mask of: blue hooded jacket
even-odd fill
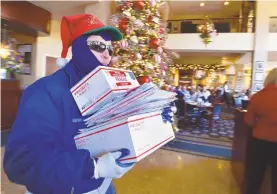
[[[74,138],[80,128],[84,128],[84,124],[83,119],[73,98],[69,89],[88,73],[101,64],[86,46],[87,36],[83,35],[74,41],[72,47],[72,60],[63,68],[51,75],[43,78],[37,81],[25,89],[22,96],[16,120],[14,124],[6,146],[4,158],[4,170],[11,181],[18,184],[25,185],[27,190],[35,194],[65,194],[70,193],[79,194],[88,192],[97,189],[102,183],[104,179],[94,179],[94,164],[87,150],[77,150],[75,145]],[[114,193],[112,184],[106,193]],[[106,33],[100,35],[106,40],[110,40]]]

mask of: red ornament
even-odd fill
[[[124,23],[120,23],[119,26],[119,30],[123,33],[125,33],[128,28],[128,24]]]
[[[124,6],[122,4],[121,6],[117,6],[116,9],[117,12],[121,12],[124,8]]]
[[[159,33],[163,34],[165,32],[165,28],[164,27],[160,27],[159,32]]]
[[[153,21],[152,22],[153,17],[151,16],[150,16],[147,18],[148,22],[152,23]]]
[[[129,19],[125,17],[121,18],[120,17],[119,23],[122,24],[128,24],[129,23]]]
[[[142,85],[142,84],[151,82],[150,78],[147,76],[139,76],[137,79],[140,85]]]
[[[157,38],[151,38],[149,42],[149,46],[152,48],[154,48],[154,49],[159,47],[160,40]]]
[[[133,2],[131,1],[126,1],[125,4],[125,6],[127,9],[132,6]]]
[[[167,71],[168,69],[168,68],[167,64],[163,62],[163,63],[160,64],[161,69]]]
[[[145,3],[142,1],[134,1],[134,7],[139,10],[141,10],[145,7]]]

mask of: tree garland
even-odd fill
[[[214,71],[222,71],[226,69],[226,66],[222,64],[171,64],[173,65],[169,65],[169,68],[173,69],[186,70],[197,70]]]

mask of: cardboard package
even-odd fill
[[[127,90],[140,86],[136,79],[132,71],[113,68],[108,67],[104,66],[99,66],[87,75],[79,82],[74,86],[70,90],[77,105],[82,115],[86,116],[93,113],[98,110],[98,108],[118,95]]]
[[[130,150],[130,155],[122,159],[121,162],[127,163],[130,162],[137,162],[144,158],[165,144],[174,139],[174,134],[172,126],[169,122],[165,123],[162,119],[161,112],[154,112],[150,113],[142,114],[129,117],[127,119],[115,120],[110,122],[105,125],[90,131],[75,136],[75,142],[78,149],[86,149],[90,151],[91,157],[95,157],[99,155],[108,152],[115,151],[122,148],[126,148]]]

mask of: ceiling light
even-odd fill
[[[200,6],[205,6],[205,4],[204,3],[200,3]]]
[[[229,1],[225,1],[224,4],[225,5],[229,5]]]

